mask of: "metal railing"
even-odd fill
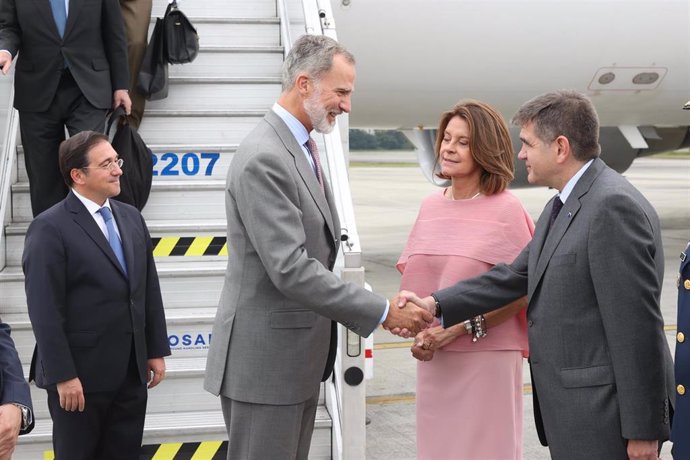
[[[14,74],[13,69],[7,76],[0,75],[1,80],[0,87],[0,129],[0,271],[6,266],[6,241],[5,228],[11,217],[11,202],[10,198],[11,186],[15,179],[16,143],[18,124],[18,115],[13,106],[13,86]]]

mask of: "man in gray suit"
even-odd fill
[[[659,220],[652,206],[632,185],[598,158],[600,149],[598,142],[599,124],[593,105],[584,95],[571,91],[558,91],[539,96],[523,105],[512,119],[521,129],[520,135],[523,145],[518,157],[526,162],[529,183],[555,187],[559,192],[548,204],[537,222],[533,240],[510,265],[501,264],[485,274],[434,293],[423,300],[409,292],[401,294],[441,316],[446,328],[477,315],[485,313],[528,294],[528,327],[535,419],[541,443],[549,446],[553,459],[657,459],[660,443],[669,436],[669,399],[673,393],[672,364],[664,333],[659,301],[664,266]]]
[[[312,129],[325,134],[333,129],[337,115],[349,111],[355,76],[354,58],[347,50],[328,37],[307,35],[296,41],[284,64],[282,78],[282,93],[273,108],[240,145],[232,161],[227,177],[226,204],[229,252],[231,256],[212,334],[213,338],[207,360],[205,389],[220,396],[229,438],[228,459],[306,459],[309,451],[320,385],[331,373],[336,345],[335,320],[361,336],[368,336],[380,323],[389,328],[406,326],[419,331],[433,319],[430,313],[411,304],[404,308],[388,308],[398,303],[342,281],[332,271],[340,242],[340,228],[334,200],[328,183],[322,173],[318,151],[309,134]]]

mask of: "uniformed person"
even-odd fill
[[[677,283],[678,287],[677,326],[675,361],[676,399],[675,411],[672,426],[673,456],[675,460],[690,459],[690,319],[690,241],[680,256],[680,266]]]

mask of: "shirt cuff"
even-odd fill
[[[383,314],[379,322],[379,325],[383,324],[383,323],[387,317],[389,311],[390,305],[389,301],[390,300],[386,299],[386,306]]]

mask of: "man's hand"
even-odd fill
[[[3,75],[7,75],[10,69],[11,65],[13,61],[12,55],[7,51],[5,50],[0,50],[0,68],[2,71]]]
[[[60,405],[61,408],[67,411],[76,411],[83,412],[85,407],[85,400],[82,385],[78,377],[67,381],[61,382],[57,384],[57,390],[59,395]]]
[[[117,109],[120,105],[124,106],[125,111],[126,115],[130,115],[132,103],[129,95],[127,90],[116,90],[113,94],[113,110]]]
[[[391,308],[397,305],[400,308],[405,308],[409,301],[420,307],[430,312],[432,316],[435,314],[435,300],[430,296],[423,299],[418,297],[414,292],[402,290],[397,297],[391,300]],[[413,337],[416,333],[416,331],[411,331],[406,328],[395,327],[388,330],[393,334],[406,338]],[[397,302],[394,305],[393,301]]]
[[[659,460],[658,452],[659,444],[657,440],[628,440],[627,453],[630,460]]]
[[[386,318],[383,323],[383,327],[388,330],[407,330],[416,333],[427,327],[434,319],[432,314],[425,310],[411,303],[404,303],[396,297],[390,300],[390,307]],[[402,307],[398,304],[403,303]]]
[[[159,384],[165,377],[165,370],[166,370],[164,358],[154,358],[148,359],[148,389],[152,388]]]
[[[22,421],[22,417],[21,410],[13,404],[4,404],[0,406],[0,460],[10,459],[15,448]]]

